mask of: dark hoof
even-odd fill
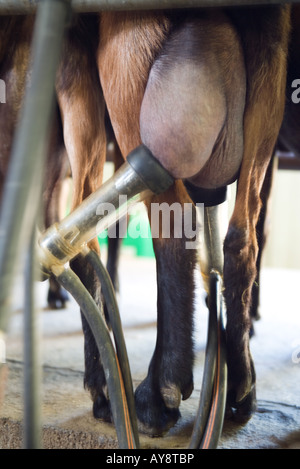
[[[96,419],[99,419],[106,422],[112,422],[112,418],[110,405],[108,400],[102,395],[103,396],[98,396],[94,402],[93,403],[93,414]]]
[[[154,438],[162,437],[176,424],[181,415],[178,409],[174,409],[172,410],[168,409],[161,420],[158,425],[154,422],[155,418],[149,418],[150,423],[146,422],[143,422],[138,419],[138,428],[140,432]]]
[[[56,301],[52,301],[48,302],[48,305],[49,309],[54,310],[58,310],[67,308],[66,307],[66,303],[59,300],[54,300]]]
[[[168,395],[168,399],[167,406],[159,389],[155,392],[146,385],[146,380],[140,384],[136,390],[135,394],[136,410],[138,421],[138,426],[140,431],[152,437],[156,437],[164,435],[168,430],[176,424],[181,415],[178,408],[181,400],[176,396],[175,398]],[[171,407],[174,403],[175,407]]]
[[[53,310],[60,309],[64,309],[66,306],[66,302],[69,301],[69,297],[67,291],[61,288],[59,291],[53,291],[49,289],[47,299],[48,305],[50,309],[55,309]]]
[[[227,401],[226,418],[234,421],[240,424],[244,424],[249,421],[253,414],[257,410],[256,391],[255,387],[254,385],[250,393],[242,400],[237,403],[232,392],[228,392]]]

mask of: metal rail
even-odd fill
[[[72,0],[72,9],[77,12],[95,12],[112,10],[117,10],[121,11],[128,10],[144,10],[163,9],[186,8],[209,7],[220,7],[241,6],[274,5],[290,3],[300,3],[300,0],[289,1],[287,0]],[[44,0],[0,0],[0,14],[30,14],[35,12],[38,4]]]

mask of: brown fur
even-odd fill
[[[8,17],[4,16],[0,18],[0,78],[5,81],[6,87],[6,103],[0,105],[0,127],[1,131],[0,150],[0,190],[2,191],[5,176],[7,171],[14,130],[17,122],[27,78],[27,70],[30,53],[30,48],[34,19],[33,17]]]
[[[156,14],[135,12],[121,13],[108,13],[101,13],[100,30],[100,42],[98,52],[98,63],[100,79],[105,97],[109,98],[106,102],[114,131],[122,153],[127,156],[129,152],[135,148],[141,142],[139,124],[139,118],[140,108],[148,78],[150,68],[169,29],[169,21],[162,12]],[[118,122],[121,109],[122,125]],[[132,101],[132,107],[127,106]]]
[[[249,349],[249,341],[251,292],[256,273],[256,263],[258,252],[256,229],[261,207],[260,194],[282,121],[285,101],[286,63],[290,23],[290,7],[274,7],[270,9],[254,9],[247,13],[240,12],[234,17],[243,39],[248,80],[247,99],[244,120],[244,154],[239,178],[236,202],[224,247],[224,270],[225,296],[228,312],[227,332],[229,379],[229,384],[233,401],[242,414],[250,414],[254,404],[255,384],[255,373]]]
[[[243,155],[238,180],[238,188],[236,204],[224,245],[224,271],[225,295],[228,312],[228,322],[227,326],[230,404],[239,408],[238,412],[241,418],[247,418],[251,413],[255,405],[255,374],[249,347],[250,316],[249,312],[252,287],[255,279],[258,250],[256,235],[256,229],[261,207],[260,196],[265,176],[277,138],[283,115],[286,77],[286,63],[289,28],[290,7],[251,8],[232,10],[228,13],[232,20],[240,37],[243,50],[247,80],[247,88],[243,127]],[[160,36],[160,46],[154,40],[152,57],[143,62],[140,57],[143,52],[143,42],[149,41],[149,36],[141,36],[139,26],[146,21],[148,32],[151,18],[148,14],[141,13],[137,22],[137,13],[115,14],[102,14],[98,63],[103,90],[118,141],[124,155],[140,143],[139,126],[139,115],[147,77],[151,69],[151,62],[158,56],[163,47],[163,39],[170,34],[164,26],[171,17],[160,12],[159,18],[166,36]],[[228,164],[232,148],[230,144],[223,146],[220,169]],[[175,162],[168,167],[178,177],[182,176]],[[157,35],[155,27],[158,18],[155,14],[152,18],[152,31]],[[167,249],[166,242],[162,243],[166,251],[175,240],[169,240]],[[154,372],[150,369],[147,381]],[[234,94],[236,90],[232,86],[230,91]],[[167,160],[163,158],[162,163],[169,164]],[[226,101],[231,101],[229,93]],[[206,175],[209,182],[209,171]],[[155,156],[160,157],[159,151]],[[180,135],[177,131],[176,138]]]
[[[250,308],[252,286],[255,278],[258,252],[256,229],[261,207],[260,197],[265,177],[282,120],[284,105],[287,45],[289,30],[289,7],[276,7],[227,10],[235,31],[232,37],[238,38],[239,50],[243,55],[247,82],[246,101],[238,104],[245,106],[244,118],[235,128],[233,99],[235,79],[233,69],[220,61],[218,72],[232,78],[233,82],[225,82],[227,107],[225,136],[217,132],[215,145],[220,147],[215,169],[230,168],[225,182],[236,176],[237,168],[230,159],[236,138],[241,139],[240,130],[243,126],[243,143],[242,162],[239,168],[237,200],[224,245],[224,271],[225,297],[228,311],[227,332],[229,380],[229,405],[238,408],[238,416],[248,418],[255,406],[255,372],[249,348]],[[151,69],[160,59],[164,46],[172,43],[174,28],[185,28],[190,14],[154,12],[103,13],[99,15],[87,15],[79,16],[68,31],[57,79],[57,95],[63,131],[63,142],[69,158],[74,184],[73,208],[101,184],[106,148],[104,110],[106,102],[114,132],[123,157],[141,143],[140,126],[140,112]],[[179,394],[185,400],[193,390],[193,322],[194,268],[196,264],[196,253],[185,249],[185,238],[179,239],[172,237],[168,240],[159,238],[153,240],[157,266],[158,296],[158,325],[156,346],[146,378],[136,390],[136,401],[138,417],[144,429],[153,434],[165,432],[179,417]],[[32,29],[28,27],[18,45],[27,55],[27,59],[10,62],[7,53],[12,44],[3,36],[0,62],[12,104],[7,121],[0,115],[4,125],[0,153],[3,175],[7,162],[18,108],[26,77],[23,66],[28,60],[29,36],[25,35]],[[85,383],[92,395],[94,416],[110,420],[110,410],[103,371],[95,342],[87,323],[83,318],[83,328],[85,336]],[[80,256],[71,264],[100,306],[100,286],[92,270]],[[181,181],[177,181],[166,193],[146,202],[150,213],[152,200],[184,203],[190,200]],[[190,176],[195,184],[202,183],[199,171],[203,168],[204,187],[219,185],[215,180],[211,185],[212,171],[209,158],[204,166]],[[219,46],[208,50],[219,58],[227,56],[217,51]],[[186,132],[184,118],[176,135],[180,142],[180,132]],[[190,163],[197,166],[197,153],[193,152]],[[60,149],[61,137],[58,131],[54,140]],[[181,154],[174,152],[180,168]],[[206,132],[202,132],[201,146],[205,142]],[[98,251],[97,242],[91,242],[92,248]],[[201,129],[197,129],[193,137],[197,139]],[[176,48],[174,54],[170,66],[176,61]],[[175,157],[168,153],[169,162]],[[236,79],[243,72],[240,67]],[[202,59],[197,51],[197,61]],[[175,177],[185,177],[178,172]]]

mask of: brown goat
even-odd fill
[[[225,298],[228,312],[227,332],[229,382],[228,406],[238,409],[236,415],[242,419],[248,418],[255,407],[255,373],[249,347],[251,289],[256,275],[257,246],[256,229],[261,207],[260,195],[266,172],[276,141],[283,116],[286,74],[286,63],[290,7],[277,7],[221,10],[198,10],[147,12],[107,13],[79,16],[67,33],[61,62],[57,76],[57,96],[63,133],[63,143],[69,158],[74,184],[73,208],[101,184],[106,148],[104,111],[106,102],[115,135],[124,158],[143,141],[177,180],[166,193],[146,201],[150,215],[152,202],[191,202],[182,180],[186,179],[195,189],[190,195],[196,203],[197,187],[212,190],[225,186],[237,178],[238,185],[236,204],[224,245],[224,268]],[[136,390],[136,408],[141,428],[154,435],[163,433],[178,420],[180,400],[190,397],[193,387],[193,324],[194,270],[197,262],[196,251],[185,249],[186,238],[153,239],[157,265],[158,300],[158,324],[156,345],[146,378]],[[85,341],[85,384],[91,391],[94,415],[108,421],[111,417],[104,376],[97,347],[87,323],[83,318]],[[71,263],[97,302],[101,304],[100,285],[91,268],[79,256]],[[6,163],[14,125],[4,128],[3,136],[10,139],[8,145],[1,139],[0,160]],[[13,65],[6,65],[9,43],[5,43],[0,56],[1,73],[7,72],[7,80],[11,80]],[[99,253],[98,243],[92,242],[90,246]],[[29,47],[25,27],[23,42]],[[25,76],[22,68],[16,76]],[[22,58],[15,63],[22,65]]]
[[[248,418],[255,407],[255,372],[249,348],[251,290],[255,279],[258,250],[256,229],[261,207],[260,195],[268,165],[276,142],[283,115],[285,93],[287,48],[289,33],[290,8],[277,7],[165,13],[106,13],[101,15],[98,63],[101,82],[106,102],[119,145],[124,156],[143,141],[174,177],[187,179],[197,186],[211,189],[223,186],[238,177],[238,189],[235,207],[224,244],[224,269],[225,297],[227,308],[227,335],[229,382],[228,404],[237,409],[236,416],[242,419]],[[176,239],[154,240],[158,277],[158,323],[157,344],[146,379],[136,391],[137,412],[142,423],[154,431],[164,430],[178,415],[177,410],[181,396],[187,398],[192,389],[191,301],[187,299],[176,307],[179,298],[192,297],[176,288],[175,283],[182,289],[193,279],[184,273],[186,267],[192,272],[195,258]],[[186,201],[179,181],[168,193],[158,199]],[[180,328],[188,324],[189,332]],[[181,338],[188,333],[187,343]]]

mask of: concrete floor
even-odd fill
[[[219,449],[300,448],[300,311],[299,298],[300,270],[263,269],[261,284],[261,320],[256,323],[256,333],[251,342],[252,352],[256,366],[257,382],[258,411],[246,425],[240,426],[226,420],[219,445]],[[83,340],[78,306],[71,300],[65,310],[55,311],[45,309],[47,283],[38,284],[37,294],[40,311],[42,378],[42,400],[43,448],[118,448],[114,426],[97,421],[92,417],[90,396],[82,387],[83,371]],[[126,251],[122,256],[120,270],[121,293],[119,303],[134,385],[138,384],[145,376],[155,343],[155,319],[156,300],[155,267],[153,259],[139,258]],[[22,448],[23,395],[22,288],[17,283],[14,299],[14,313],[11,319],[7,345],[7,357],[8,377],[5,388],[5,398],[0,411],[0,448]],[[181,404],[182,417],[175,427],[163,438],[151,438],[141,435],[141,448],[185,449],[188,445],[200,394],[206,339],[207,313],[203,300],[203,292],[200,284],[197,299],[195,389],[190,399]]]

